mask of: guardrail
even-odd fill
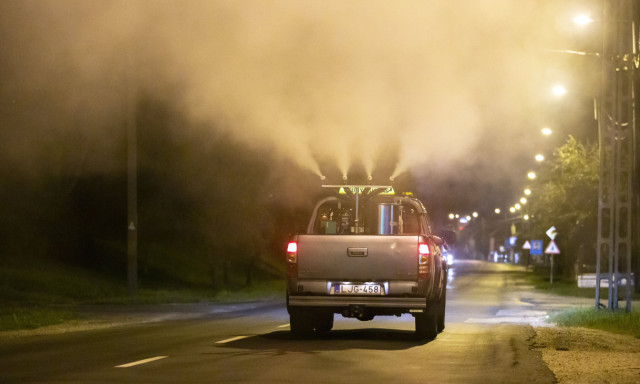
[[[586,274],[578,275],[577,280],[577,284],[579,288],[595,288],[596,284],[596,274],[594,273],[592,274]],[[609,284],[609,274],[601,274],[600,288],[608,288]],[[626,286],[627,281],[626,274],[620,274],[617,276],[618,286],[621,287]],[[631,274],[631,286],[634,287],[634,274]]]

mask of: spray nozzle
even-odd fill
[[[322,181],[326,180],[326,176],[325,175],[321,175],[320,178],[321,182]]]
[[[392,176],[388,179],[393,182],[395,179],[396,178]]]
[[[343,174],[342,179],[346,185],[347,180],[348,182],[348,178],[345,174],[344,176]]]

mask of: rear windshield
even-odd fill
[[[408,203],[387,203],[371,202],[359,205],[359,219],[356,223],[356,209],[353,203],[341,201],[327,201],[318,208],[313,228],[313,233],[317,234],[336,235],[360,234],[373,235],[417,235],[421,233],[421,216],[414,206]]]

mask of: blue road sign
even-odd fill
[[[531,244],[530,255],[542,255],[543,251],[543,240],[531,240]]]

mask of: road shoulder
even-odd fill
[[[632,336],[614,334],[599,330],[577,327],[537,327],[535,341],[532,348],[541,350],[543,360],[556,377],[559,383],[640,383],[640,340]]]

